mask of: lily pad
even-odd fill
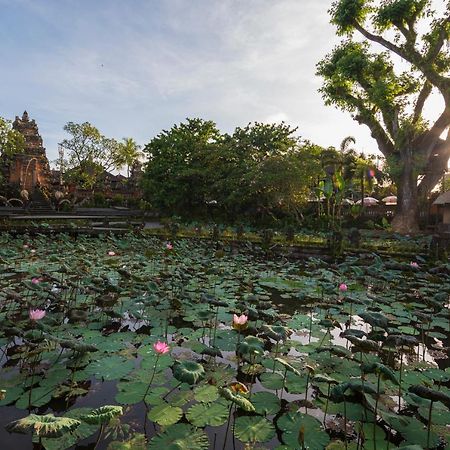
[[[272,422],[263,417],[257,416],[244,416],[236,418],[234,426],[234,433],[237,438],[243,442],[249,443],[270,441],[276,434],[274,426]]]

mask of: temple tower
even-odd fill
[[[24,152],[14,155],[9,162],[9,183],[18,187],[20,190],[26,189],[30,194],[38,188],[49,188],[51,180],[49,162],[46,155],[45,149],[35,121],[29,119],[28,113],[25,110],[21,118],[16,116],[12,127],[24,136],[25,143]]]

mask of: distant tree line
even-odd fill
[[[244,127],[237,127],[232,134],[221,133],[213,121],[193,118],[161,132],[147,144],[143,150],[147,158],[143,182],[145,197],[151,205],[165,215],[178,215],[191,218],[205,218],[210,214],[232,222],[243,220],[260,221],[287,219],[297,223],[302,222],[304,211],[330,216],[340,213],[342,202],[345,196],[357,198],[365,193],[370,193],[377,177],[381,180],[374,159],[359,154],[349,145],[355,142],[352,138],[346,140],[341,149],[321,147],[297,136],[297,130],[284,123],[278,124],[251,123]],[[317,210],[324,199],[327,207]]]

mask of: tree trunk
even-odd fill
[[[399,177],[396,181],[397,189],[397,207],[394,218],[392,222],[392,226],[393,230],[399,233],[406,234],[415,233],[419,231],[418,215],[418,198],[417,177],[414,173],[414,167],[410,151],[407,156],[403,155],[401,162],[402,166],[402,171]]]

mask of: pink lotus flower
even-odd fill
[[[413,261],[410,262],[410,267],[416,269],[420,268],[419,267],[419,264],[417,262]]]
[[[247,326],[248,316],[244,314],[243,314],[239,316],[235,314],[233,316],[233,323],[232,325],[234,329],[241,330],[245,329]]]
[[[113,251],[109,251],[108,254],[108,256],[114,256],[117,254]]]
[[[28,244],[24,244],[23,247],[24,249],[28,249],[29,247],[29,245]]]
[[[39,284],[42,280],[41,278],[35,277],[33,278],[32,278],[31,282],[34,284]]]
[[[348,287],[345,283],[341,283],[339,286],[339,291],[342,292],[346,292],[348,289]]]
[[[30,310],[29,312],[29,316],[30,320],[35,321],[40,320],[45,317],[46,313],[46,311],[44,310],[37,309],[35,310]]]
[[[169,241],[166,245],[166,249],[170,251],[173,250],[173,246]]]
[[[157,341],[157,342],[153,344],[153,347],[156,352],[160,355],[162,355],[168,353],[170,349],[169,345],[167,343],[159,341]]]

